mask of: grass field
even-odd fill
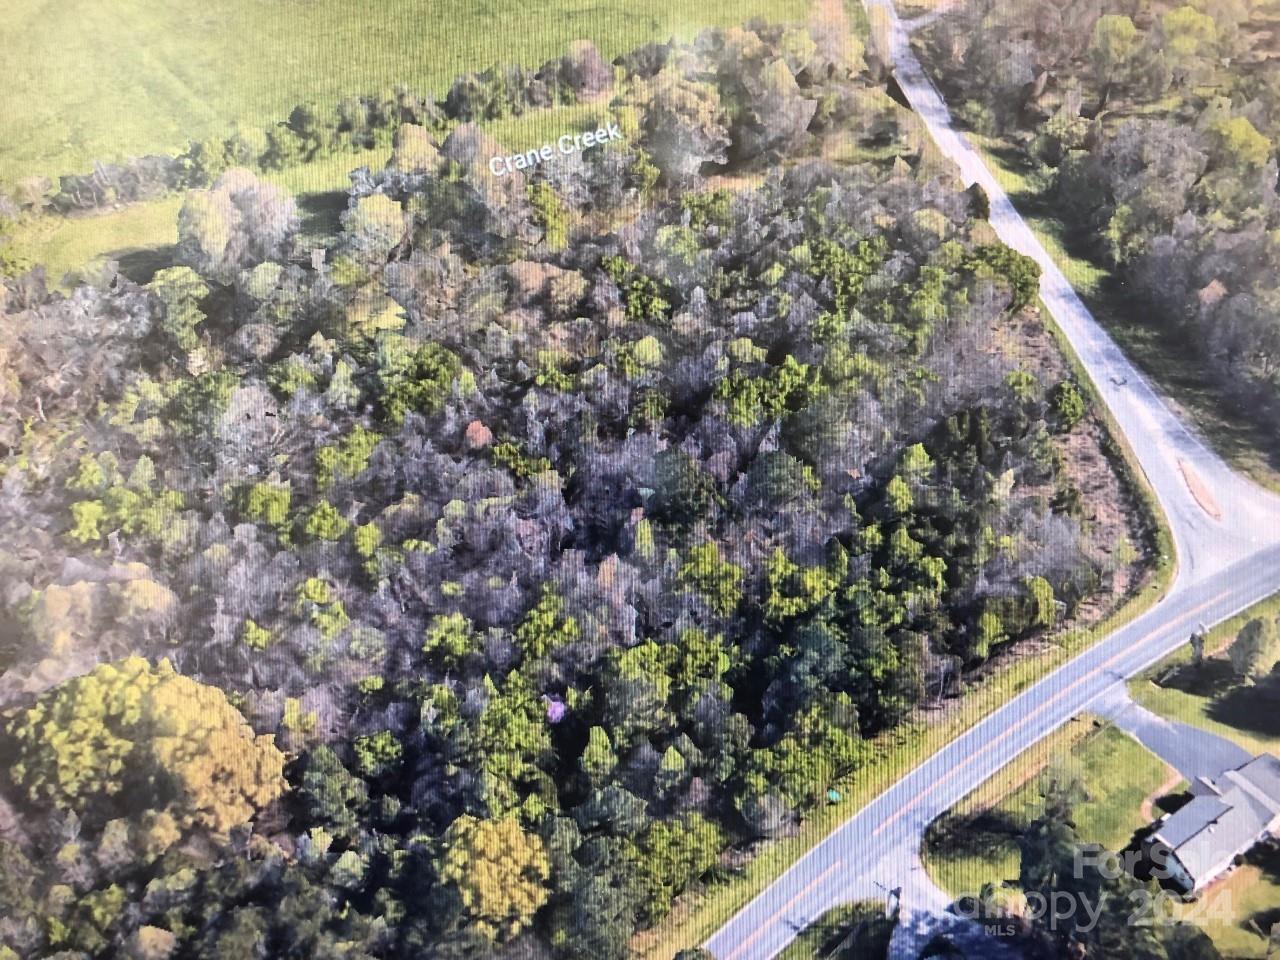
[[[1139,703],[1167,718],[1190,724],[1232,740],[1253,753],[1268,751],[1280,754],[1280,718],[1273,700],[1256,688],[1236,686],[1229,674],[1229,665],[1221,655],[1211,656],[1199,670],[1191,666],[1191,651],[1185,647],[1130,682],[1130,691]],[[1228,960],[1264,957],[1266,942],[1256,928],[1266,931],[1280,919],[1280,856],[1256,850],[1243,865],[1208,888],[1194,909],[1200,911],[1198,920]],[[1280,616],[1280,596],[1273,596],[1210,631],[1205,649],[1219,652],[1250,618]]]
[[[897,920],[885,917],[884,903],[867,901],[836,907],[824,914],[808,926],[778,956],[778,960],[825,960],[837,956],[842,960],[883,960]],[[838,950],[852,934],[856,939],[837,954]]]
[[[1252,960],[1265,957],[1266,939],[1257,930],[1269,931],[1272,924],[1280,922],[1280,856],[1260,849],[1247,857],[1245,864],[1211,886],[1194,909],[1201,911],[1198,922],[1211,937],[1225,960]]]
[[[1190,666],[1191,652],[1185,647],[1131,681],[1129,687],[1136,701],[1164,717],[1190,724],[1235,741],[1252,753],[1271,752],[1280,755],[1280,713],[1267,690],[1236,684],[1230,673],[1229,665],[1222,656],[1213,656],[1198,670]],[[1207,651],[1219,650],[1233,638],[1247,621],[1255,617],[1280,617],[1280,594],[1258,604],[1210,631],[1206,644]]]
[[[54,175],[87,169],[93,161],[181,149],[189,139],[228,134],[236,123],[258,126],[283,118],[296,103],[306,101],[332,107],[345,95],[388,89],[400,81],[442,97],[454,76],[502,61],[536,66],[559,54],[576,38],[591,39],[608,59],[647,41],[694,33],[703,26],[734,24],[759,14],[775,19],[803,19],[807,0],[707,0],[693,5],[657,0],[556,0],[554,12],[509,0],[390,0],[378,4],[331,0],[170,0],[164,4],[138,0],[69,0],[54,5],[39,0],[9,0],[0,34],[0,75],[5,78],[5,108],[0,113],[0,183],[32,174]]]
[[[1041,771],[1064,771],[1086,783],[1087,798],[1075,810],[1078,837],[1116,851],[1125,847],[1138,829],[1146,824],[1141,812],[1142,801],[1167,778],[1164,764],[1129,736],[1111,727],[1099,727],[1085,716],[1060,729],[969,795],[932,826],[923,851],[926,865],[937,884],[954,897],[980,893],[983,883],[1017,879],[1019,866],[1017,838],[1037,812]]]
[[[153,270],[168,264],[177,235],[177,219],[183,196],[177,195],[81,215],[28,217],[18,222],[11,231],[14,253],[32,264],[43,264],[52,283],[90,273],[96,264],[110,260],[119,261],[126,275],[144,281]],[[336,153],[296,167],[261,173],[262,177],[292,192],[299,200],[304,241],[323,246],[339,228],[338,217],[345,207],[350,171],[362,166],[381,169],[390,155],[390,147],[365,151]],[[597,126],[598,106],[572,104],[487,123],[486,130],[512,151],[524,150],[570,130]]]

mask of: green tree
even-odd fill
[[[393,142],[393,151],[388,167],[410,173],[421,173],[434,172],[440,162],[439,149],[428,131],[421,125],[403,122],[396,130]]]
[[[675,721],[670,706],[672,683],[666,669],[667,650],[652,640],[647,640],[628,649],[610,651],[607,662],[604,688],[606,703],[606,715],[612,741],[620,751],[628,749],[643,738],[651,738],[672,728]]]
[[[966,266],[978,278],[999,279],[1008,285],[1011,291],[1010,309],[1016,313],[1031,304],[1039,296],[1040,278],[1040,266],[1035,260],[1002,244],[992,244],[976,247],[966,260]]]
[[[1055,596],[1052,586],[1045,578],[1038,576],[1025,578],[1023,585],[1031,605],[1030,616],[1030,626],[1043,629],[1051,628],[1055,624],[1057,616]]]
[[[1069,430],[1075,427],[1084,416],[1088,408],[1086,400],[1078,388],[1072,381],[1063,380],[1054,389],[1051,398],[1055,413],[1065,429]]]
[[[899,475],[894,475],[887,484],[885,490],[886,503],[893,514],[899,516],[909,514],[914,505],[914,496],[908,484]]]
[[[392,423],[400,424],[409,412],[434,413],[441,408],[450,391],[464,371],[457,355],[436,343],[419,343],[397,334],[386,334],[379,339],[377,353],[377,367],[381,391],[381,404],[386,416]]]
[[[763,370],[736,369],[716,384],[714,392],[717,399],[725,402],[727,418],[733,423],[743,427],[750,427],[779,418],[800,404],[807,392],[810,368],[788,354],[779,366],[771,366]]]
[[[180,261],[194,268],[204,277],[226,284],[235,280],[240,270],[271,260],[280,260],[288,253],[299,224],[296,200],[285,191],[241,167],[225,171],[210,189],[189,192],[183,204],[178,221],[178,256]]]
[[[1216,149],[1223,159],[1237,169],[1261,169],[1271,157],[1274,149],[1271,140],[1257,130],[1247,117],[1237,116],[1217,119],[1209,127],[1209,131],[1215,142]]]
[[[1219,39],[1217,28],[1212,17],[1200,12],[1190,5],[1183,5],[1167,12],[1161,18],[1160,25],[1163,41],[1162,52],[1169,63],[1176,83],[1193,83],[1209,70]]]
[[[99,501],[79,501],[71,505],[71,509],[73,524],[66,535],[82,543],[97,543],[103,536],[100,525],[106,518],[106,507]]]
[[[1237,677],[1253,682],[1269,674],[1280,659],[1280,639],[1274,618],[1253,618],[1246,623],[1228,649],[1228,656]]]
[[[307,537],[314,540],[335,541],[340,540],[350,527],[350,522],[340,514],[336,507],[326,500],[321,500],[307,516],[303,524],[303,531]]]
[[[720,681],[731,665],[730,655],[722,637],[718,635],[708,635],[699,629],[687,629],[682,631],[670,656],[669,674],[678,693],[688,701],[708,685]]]
[[[638,884],[642,892],[638,905],[641,921],[651,924],[663,918],[670,910],[672,903],[688,884],[698,879],[715,864],[726,838],[722,830],[700,814],[694,813],[678,820],[654,821],[639,837],[636,844],[637,852]]]
[[[1128,16],[1121,14],[1107,14],[1098,18],[1095,24],[1089,54],[1099,81],[1103,86],[1120,80],[1138,48],[1139,35],[1136,26]]]
[[[470,760],[481,772],[486,805],[492,816],[505,816],[517,810],[527,822],[537,821],[545,809],[544,795],[554,796],[554,791],[540,767],[552,750],[543,702],[521,674],[511,674],[501,692],[487,676],[484,685],[489,700],[473,729],[473,737],[469,746]]]
[[[424,636],[423,651],[437,663],[446,669],[452,669],[467,655],[478,649],[478,639],[469,620],[460,611],[445,615],[438,615],[429,623]]]
[[[777,548],[770,557],[767,568],[767,589],[764,605],[765,618],[770,622],[777,623],[809,613],[831,598],[839,585],[839,579],[832,570],[822,566],[803,567],[788,558],[781,548]]]
[[[529,201],[534,210],[537,221],[544,231],[544,240],[549,250],[556,251],[563,249],[568,241],[568,214],[563,203],[553,189],[543,181],[531,185],[528,189]]]
[[[976,636],[972,651],[973,658],[984,661],[989,655],[992,648],[999,645],[1008,639],[1004,632],[1003,624],[999,616],[990,610],[985,610],[979,617],[976,624]]]
[[[701,468],[697,460],[678,448],[669,448],[659,453],[655,459],[655,489],[649,505],[654,518],[676,526],[682,526],[706,519],[718,498],[713,478]]]
[[[263,481],[251,485],[243,494],[241,504],[242,515],[249,520],[262,522],[282,533],[287,530],[291,503],[291,489],[289,483]]]
[[[545,584],[539,601],[529,610],[516,627],[515,640],[527,658],[538,659],[576,642],[580,636],[580,629],[575,618],[567,614],[563,597],[549,584]]]
[[[223,832],[247,820],[284,791],[283,756],[270,736],[257,736],[220,690],[177,674],[167,659],[154,666],[134,656],[96,669],[57,687],[11,721],[7,730],[17,753],[10,775],[32,801],[96,817],[111,809],[169,811],[182,822]]]
[[[316,479],[319,487],[324,490],[340,481],[353,479],[366,469],[373,452],[382,439],[381,435],[357,424],[350,432],[335,442],[318,448],[315,456]]]
[[[190,351],[199,345],[197,329],[206,319],[200,308],[200,302],[209,295],[210,289],[195,271],[185,266],[176,266],[159,270],[146,288],[157,298],[163,307],[161,329],[181,350]]]
[[[718,545],[713,541],[690,549],[687,560],[677,574],[681,584],[696,591],[704,597],[713,611],[720,616],[727,616],[733,612],[742,598],[741,582],[744,574],[741,568],[721,558]]]
[[[528,927],[537,911],[546,903],[549,896],[550,863],[543,842],[537,835],[526,833],[514,819],[481,820],[464,814],[451,824],[444,837],[444,853],[439,862],[438,871],[441,882],[456,890],[465,916],[471,926],[489,940],[506,941]]]
[[[580,764],[584,773],[596,784],[602,783],[616,767],[617,758],[607,733],[602,727],[594,726],[589,731],[587,744],[580,759]]]
[[[356,738],[352,745],[358,772],[366,778],[374,779],[389,774],[398,768],[403,755],[403,747],[391,731],[383,730],[376,733]]]
[[[341,251],[335,263],[335,277],[340,284],[349,285],[365,281],[370,273],[385,264],[392,251],[403,238],[407,230],[408,220],[399,202],[383,194],[374,194],[361,198],[342,215],[343,232],[340,241]]]

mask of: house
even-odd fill
[[[1280,834],[1280,758],[1264,753],[1214,778],[1199,777],[1191,786],[1192,799],[1176,811],[1161,818],[1143,845],[1157,869],[1163,867],[1166,876],[1188,893],[1195,892],[1231,867],[1237,858],[1263,839]]]

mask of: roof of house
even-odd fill
[[[1170,848],[1177,850],[1208,826],[1216,821],[1232,808],[1218,796],[1212,795],[1196,796],[1171,815],[1160,827],[1158,832],[1160,837]]]
[[[1263,754],[1234,769],[1226,771],[1213,784],[1219,793],[1198,795],[1170,816],[1159,827],[1156,836],[1173,851],[1196,885],[1208,879],[1227,862],[1253,845],[1280,816],[1280,759],[1270,754]]]
[[[1280,759],[1269,753],[1263,753],[1239,767],[1225,773],[1224,777],[1245,787],[1252,793],[1259,796],[1260,801],[1275,809],[1280,810]]]

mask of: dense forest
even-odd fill
[[[1138,311],[1154,329],[1174,335],[1204,357],[1213,381],[1234,403],[1239,416],[1256,418],[1272,439],[1280,422],[1276,373],[1280,309],[1276,142],[1280,132],[1280,74],[1276,58],[1280,29],[1280,7],[1269,0],[1194,0],[1186,4],[1156,0],[1074,0],[1070,2],[985,0],[958,6],[923,31],[922,48],[963,118],[977,132],[999,137],[1039,179],[1042,200],[1091,254],[1114,270],[1130,311]]]
[[[140,285],[114,269],[66,294],[48,290],[38,270],[5,279],[0,296],[0,957],[624,957],[632,932],[661,920],[679,893],[731,869],[724,852],[783,834],[871,756],[873,740],[1019,640],[1044,633],[1131,572],[1125,521],[1100,540],[1072,466],[1100,434],[1087,399],[1051,346],[1029,365],[1010,343],[1037,326],[1035,264],[999,244],[980,203],[927,155],[841,26],[751,26],[641,48],[610,65],[582,43],[559,62],[555,81],[500,69],[459,79],[442,103],[350,100],[338,125],[296,110],[260,154],[236,140],[194,146],[179,162],[185,187],[176,260]],[[330,150],[363,121],[394,139],[385,169],[355,171],[338,238],[326,248],[302,248],[296,200],[253,172],[277,153]],[[487,158],[506,153],[478,121],[553,102],[551,88],[597,108],[626,138],[517,175],[493,176]],[[65,180],[59,195],[93,203],[93,186]]]

